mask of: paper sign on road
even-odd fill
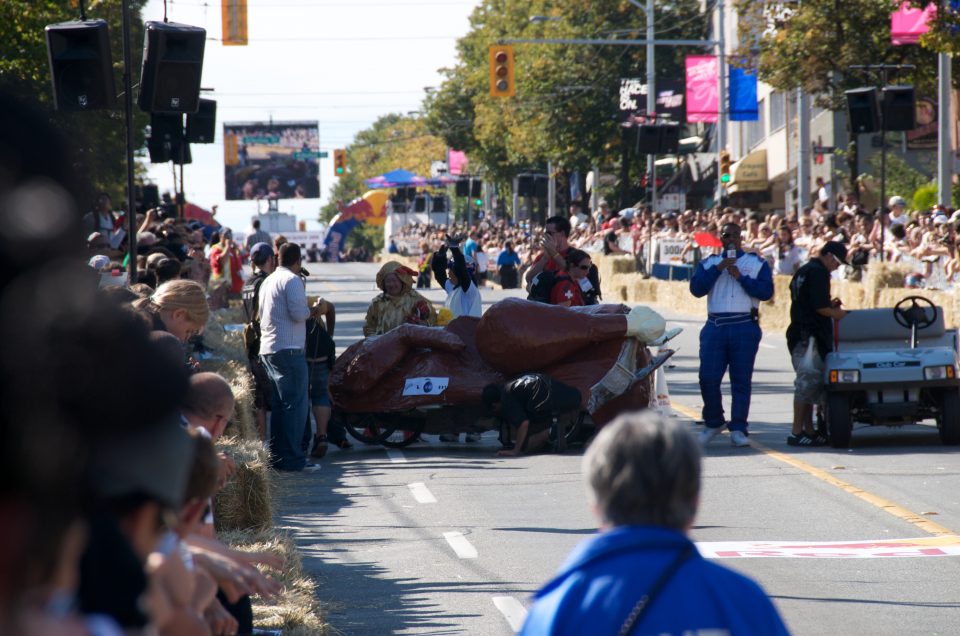
[[[698,550],[704,558],[894,558],[915,557],[960,556],[960,536],[941,536],[914,539],[874,540],[834,542],[766,541],[705,542],[697,543]]]

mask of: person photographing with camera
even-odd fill
[[[690,282],[690,291],[696,297],[708,296],[708,318],[700,334],[700,361],[699,382],[704,405],[702,413],[706,428],[699,435],[700,443],[706,445],[727,426],[731,432],[731,444],[740,447],[749,446],[747,417],[749,413],[754,362],[762,335],[759,323],[759,303],[773,296],[773,282],[770,267],[766,260],[754,253],[745,253],[741,248],[742,239],[740,225],[728,223],[721,227],[722,254],[710,256],[699,263]],[[721,392],[721,380],[729,367],[732,398],[732,413],[729,423],[725,420]]]

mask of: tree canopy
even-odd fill
[[[0,81],[5,89],[24,99],[39,103],[48,112],[51,122],[75,145],[78,171],[85,176],[91,192],[102,190],[110,193],[115,202],[125,201],[126,172],[125,161],[125,128],[121,99],[116,111],[55,112],[44,30],[46,25],[80,18],[75,0],[3,0],[0,4],[0,24],[5,24],[4,37],[0,39]],[[116,90],[122,92],[121,0],[103,0],[87,11],[87,19],[105,18],[109,25]],[[132,75],[138,77],[142,54],[143,26],[140,13],[147,0],[128,0],[131,14],[131,31]],[[147,118],[134,104],[135,148],[143,147]]]

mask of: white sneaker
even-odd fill
[[[465,436],[465,441],[468,443],[475,443],[481,441],[481,433],[467,433]]]
[[[455,443],[459,442],[459,434],[441,434],[439,437],[439,441],[449,443]]]
[[[748,436],[744,432],[739,430],[731,431],[731,445],[738,447],[750,447],[750,442]]]
[[[699,443],[703,446],[705,446],[717,436],[722,432],[722,427],[711,428],[706,426],[703,431],[699,434],[698,439]]]

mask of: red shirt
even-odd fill
[[[559,272],[561,268],[552,257],[548,258],[546,257],[546,251],[541,251],[533,261],[535,263],[539,262],[543,258],[547,258],[545,266],[543,271],[548,271]],[[569,247],[566,249],[558,251],[559,255],[565,259],[569,250]]]
[[[584,306],[584,302],[579,284],[575,281],[569,278],[569,274],[565,271],[561,271],[556,275],[565,277],[565,279],[556,281],[551,291],[550,304],[559,305],[569,301],[570,306]]]

